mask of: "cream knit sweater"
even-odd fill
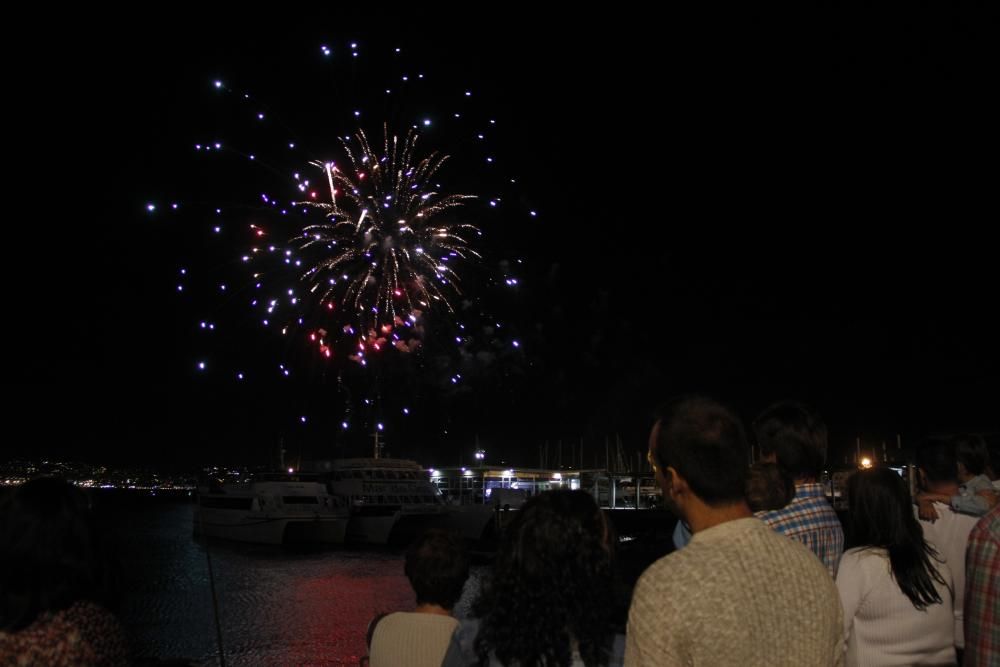
[[[773,531],[757,518],[730,521],[695,534],[688,546],[657,561],[642,575],[635,589],[629,615],[625,664],[634,666],[665,665],[695,665],[709,667],[728,665],[754,666],[793,665],[797,667],[842,665],[844,657],[841,606],[833,580],[817,557],[801,544]]]

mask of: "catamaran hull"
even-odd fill
[[[342,544],[345,539],[348,522],[345,518],[269,517],[250,513],[236,517],[204,509],[195,514],[194,531],[196,535],[249,543],[278,545],[288,542],[301,542],[335,544]]]

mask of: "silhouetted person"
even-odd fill
[[[113,599],[112,574],[84,492],[63,480],[54,478],[37,478],[11,490],[0,500],[0,664],[48,665],[123,665],[128,663],[127,645],[122,627],[109,610]]]
[[[469,573],[469,560],[465,546],[457,535],[438,530],[430,530],[416,539],[406,552],[404,571],[416,595],[417,605],[413,612],[396,612],[379,619],[372,635],[370,653],[370,667],[439,667],[458,622],[450,613],[460,598]]]
[[[488,577],[473,607],[475,619],[464,622],[454,636],[443,667],[467,666],[472,664],[562,667],[592,667],[623,664],[624,637],[616,634],[613,624],[614,598],[608,525],[593,498],[584,491],[557,490],[541,493],[528,501],[503,533],[492,575]]]
[[[836,589],[823,564],[804,546],[777,533],[754,516],[745,500],[748,447],[742,423],[730,410],[708,398],[691,398],[672,403],[661,411],[649,437],[649,459],[668,508],[691,527],[694,536],[686,547],[659,559],[643,573],[635,589],[629,613],[626,664],[640,667],[669,665],[822,666],[838,664],[843,658],[842,613]]]
[[[947,563],[954,579],[955,645],[960,652],[964,647],[963,613],[965,578],[965,560],[967,543],[970,533],[978,521],[978,517],[956,512],[947,503],[935,502],[932,508],[937,518],[933,521],[920,518],[924,539],[936,550],[940,558]],[[922,490],[943,497],[956,496],[959,487],[957,459],[954,442],[934,439],[925,442],[918,448],[915,460]]]
[[[795,496],[789,504],[780,510],[758,513],[758,517],[778,532],[804,544],[820,558],[833,578],[836,574],[838,562],[844,546],[843,529],[835,512],[827,500],[823,486],[819,483],[827,452],[827,428],[819,414],[810,407],[796,401],[783,401],[773,404],[763,411],[754,422],[753,428],[763,461],[775,462],[794,480]]]
[[[1000,664],[1000,505],[981,518],[970,534],[967,549],[965,605],[965,624],[966,646],[964,667],[991,667]]]
[[[977,517],[982,516],[997,504],[997,495],[990,479],[986,472],[989,466],[989,454],[984,440],[978,435],[959,435],[951,439],[957,462],[957,477],[960,485],[951,496],[925,491],[917,496],[920,518],[932,521],[936,520],[937,516],[933,503],[938,502],[949,505],[954,511]]]
[[[854,473],[848,481],[848,499],[850,508],[852,548],[843,554],[836,581],[844,611],[848,667],[860,665],[899,666],[956,664],[954,637],[953,578],[950,570],[927,541],[915,516],[906,482],[891,468],[875,468]]]

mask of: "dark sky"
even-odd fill
[[[432,464],[469,456],[475,435],[495,457],[535,465],[540,442],[585,440],[593,452],[608,434],[621,434],[629,449],[641,449],[654,404],[677,392],[704,391],[730,401],[748,418],[773,399],[792,396],[815,402],[826,415],[837,448],[860,435],[871,441],[951,429],[999,430],[994,168],[998,112],[986,18],[959,14],[843,15],[690,19],[616,15],[574,17],[360,16],[333,13],[236,27],[233,17],[166,17],[120,29],[96,15],[47,32],[17,77],[24,116],[11,130],[26,146],[31,205],[8,221],[17,229],[8,250],[8,350],[14,371],[5,375],[4,407],[13,453],[160,463],[265,458],[279,438],[302,456],[367,451],[363,434],[338,434],[340,400],[329,379],[305,367],[293,383],[263,382],[246,387],[192,371],[201,345],[193,326],[201,312],[174,294],[177,266],[207,255],[203,222],[183,217],[175,228],[144,213],[145,202],[184,194],[241,197],[242,182],[191,161],[190,144],[213,133],[234,132],[208,85],[217,76],[252,89],[308,141],[325,143],[326,119],[364,102],[394,65],[381,54],[400,44],[434,77],[425,105],[466,84],[480,93],[475,109],[504,119],[497,153],[521,179],[524,203],[543,212],[539,222],[505,220],[489,233],[491,259],[524,258],[523,289],[486,306],[507,316],[525,343],[523,355],[482,373],[463,393],[439,392],[403,377],[421,414],[408,421],[388,417],[390,451]],[[365,61],[350,73],[351,88],[333,90],[315,77],[319,44],[341,44],[358,40]],[[275,342],[257,330],[237,330],[218,343],[221,353],[271,355]],[[317,418],[306,428],[294,423],[306,411]]]

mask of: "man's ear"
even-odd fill
[[[668,466],[664,472],[668,485],[675,494],[688,494],[689,488],[687,483],[672,466]]]

